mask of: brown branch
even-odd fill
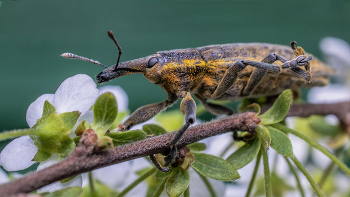
[[[176,132],[170,133],[117,147],[112,150],[102,151],[95,148],[96,137],[91,132],[87,132],[81,139],[79,146],[74,150],[70,156],[61,162],[39,171],[33,173],[0,186],[0,196],[5,196],[13,194],[30,192],[57,181],[76,175],[103,167],[158,153],[164,152],[168,150],[170,141]],[[224,118],[215,120],[202,124],[191,127],[187,130],[177,145],[180,147],[216,135],[231,131],[252,131],[255,129],[256,125],[260,123],[260,119],[256,117],[256,114],[251,112],[248,112],[237,115],[229,116]]]
[[[288,116],[309,117],[307,116],[314,115],[327,115],[332,114],[336,116],[339,120],[341,125],[346,132],[350,135],[350,101],[346,101],[346,102],[333,103],[325,104],[303,104],[293,105],[287,115]]]
[[[161,153],[167,151],[171,140],[175,132],[132,143],[117,147],[113,150],[101,151],[96,149],[94,145],[96,138],[92,135],[83,136],[80,144],[68,158],[59,163],[42,170],[29,174],[24,177],[2,185],[0,185],[0,196],[4,196],[21,193],[27,193],[54,182],[79,174],[103,167],[127,161],[152,154]],[[226,117],[191,127],[187,130],[178,144],[179,147],[216,135],[231,131],[253,131],[260,120],[255,113],[249,112]],[[324,115],[333,114],[337,116],[350,135],[350,102],[342,102],[332,104],[305,104],[293,105],[287,116],[292,116],[307,117],[311,115]]]

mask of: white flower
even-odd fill
[[[99,89],[99,95],[101,95],[104,93],[109,92],[113,93],[113,94],[116,98],[118,106],[118,111],[122,112],[127,110],[128,108],[128,97],[126,93],[122,88],[118,86],[114,86],[108,85],[109,86],[104,86],[100,88]]]
[[[88,117],[84,114],[89,110],[96,100],[98,96],[98,90],[94,81],[88,76],[83,74],[79,74],[64,80],[57,90],[55,94],[45,94],[36,99],[28,108],[26,118],[29,127],[33,127],[36,123],[38,119],[42,117],[44,103],[47,99],[56,109],[57,113],[62,113],[75,111],[79,111],[82,115],[82,117]],[[35,163],[32,159],[38,150],[33,141],[29,136],[23,136],[16,139],[9,143],[3,150],[0,155],[0,164],[8,171],[18,171],[27,168]],[[57,182],[51,185],[53,187],[47,186],[39,190],[40,192],[51,191],[62,188],[61,186],[73,186],[81,184],[81,178],[80,175],[78,177],[64,184]],[[40,164],[38,169],[41,169],[58,162],[58,155],[53,155],[50,159]]]

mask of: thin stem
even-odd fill
[[[214,189],[211,184],[207,178],[196,171],[197,173],[203,181],[207,188],[209,192],[212,197],[216,197],[217,196]]]
[[[300,182],[300,180],[294,168],[291,163],[287,157],[284,157],[290,169],[290,170],[293,174],[296,180],[298,189],[299,189],[301,197],[305,197],[305,194]]]
[[[261,154],[258,154],[256,160],[256,162],[253,174],[250,182],[248,188],[247,192],[245,196],[248,197],[249,197],[252,191],[253,187],[255,181],[259,166],[261,158]]]
[[[121,197],[125,195],[127,193],[137,185],[144,180],[156,172],[156,168],[154,166],[153,168],[146,172],[137,179],[127,187],[120,193],[116,196],[119,197]]]
[[[267,152],[265,151],[263,146],[261,146],[260,150],[263,158],[264,170],[265,183],[265,187],[266,197],[270,197],[272,196],[272,192],[271,177],[269,166]]]
[[[164,188],[167,178],[164,178],[162,183],[160,184],[155,193],[153,196],[154,197],[159,197],[163,191],[164,189]]]
[[[90,172],[88,172],[89,183],[90,191],[93,192],[95,191],[95,189],[93,177],[91,170]]]
[[[315,191],[317,195],[321,197],[325,196],[323,192],[312,177],[311,175],[304,167],[296,157],[294,156],[292,159],[295,164],[299,169],[305,176],[308,180],[311,185]]]
[[[190,197],[189,189],[189,185],[188,187],[185,191],[184,193],[184,197]]]
[[[335,163],[349,176],[350,176],[350,169],[342,162],[335,156],[325,148],[315,141],[308,137],[304,135],[299,132],[282,125],[278,124],[274,124],[273,127],[283,131],[284,132],[288,132],[304,140],[308,143],[315,148],[319,150],[326,155]]]
[[[335,165],[333,164],[336,164],[332,161],[328,166],[324,172],[321,178],[318,183],[318,184],[322,189],[323,185],[328,177],[328,175],[330,175],[332,171],[333,170]],[[338,156],[340,155],[344,148],[342,147],[340,148],[335,151],[335,155]]]
[[[0,141],[6,140],[9,139],[18,137],[27,135],[31,135],[35,134],[38,130],[34,129],[21,129],[19,130],[15,130],[3,132],[0,133]]]

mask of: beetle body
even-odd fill
[[[211,97],[227,69],[233,63],[241,59],[245,60],[260,61],[271,53],[279,54],[288,59],[293,59],[295,56],[293,50],[289,47],[281,45],[258,43],[238,43],[236,44],[212,45],[203,47],[162,51],[158,52],[153,55],[138,59],[120,63],[117,71],[114,71],[114,65],[108,68],[97,76],[97,81],[100,83],[122,76],[135,73],[141,73],[151,82],[160,86],[167,92],[177,94],[183,91],[187,91],[207,99],[212,99]],[[290,70],[284,69],[282,73],[278,73],[268,72],[253,92],[249,95],[242,95],[243,90],[250,78],[252,71],[257,68],[248,66],[240,72],[236,81],[224,94],[213,100],[236,100],[240,98],[276,95],[280,94],[283,90],[292,88],[293,89],[328,85],[329,77],[335,74],[335,70],[327,66],[315,57],[309,62],[312,66],[312,84],[308,82]],[[158,63],[151,68],[147,68],[148,61],[156,56]],[[275,65],[281,65],[282,63],[276,61]]]
[[[182,99],[180,108],[185,117],[185,123],[178,131],[170,143],[169,155],[165,159],[166,166],[175,162],[177,151],[176,145],[185,131],[195,120],[196,104],[191,96],[195,96],[207,110],[216,115],[231,115],[233,111],[223,106],[207,102],[207,100],[235,100],[241,98],[277,95],[286,89],[295,89],[316,86],[323,86],[328,84],[330,76],[334,75],[335,71],[316,58],[312,58],[300,47],[296,47],[296,42],[292,42],[290,47],[272,44],[255,43],[243,44],[244,43],[205,46],[203,47],[162,51],[146,57],[120,63],[107,68],[97,75],[97,80],[100,84],[122,76],[141,72],[149,81],[162,87],[168,94],[167,100],[159,103],[147,105],[136,110],[123,124],[119,126],[120,130],[127,130],[134,125],[147,121],[163,110],[175,103],[178,99]],[[86,60],[82,57],[69,53],[61,55],[68,58],[75,58],[101,65],[98,61]],[[158,168],[163,171],[168,171],[168,168]],[[150,160],[155,161],[153,155]],[[312,77],[311,74],[311,64],[312,66]]]

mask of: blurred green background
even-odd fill
[[[66,0],[54,1],[34,0],[28,1],[20,0],[18,1],[3,1],[0,8],[0,89],[1,93],[0,112],[0,131],[28,127],[25,118],[27,108],[36,98],[45,93],[54,93],[63,80],[78,73],[84,73],[94,78],[104,68],[86,62],[75,60],[70,60],[60,57],[61,53],[70,52],[97,60],[106,65],[115,64],[117,59],[117,48],[107,36],[107,30],[113,30],[118,41],[123,51],[121,62],[149,55],[157,51],[217,44],[241,42],[264,42],[288,45],[291,41],[295,40],[309,52],[320,57],[319,43],[322,38],[328,36],[338,37],[350,42],[350,2],[346,0],[338,0],[330,1],[326,0],[254,1],[198,1],[116,1],[108,0],[102,1],[80,0],[70,1]],[[140,106],[165,100],[167,95],[161,88],[147,81],[141,74],[125,76],[105,84],[107,85],[119,85],[126,91],[129,97],[129,108],[133,111]]]

